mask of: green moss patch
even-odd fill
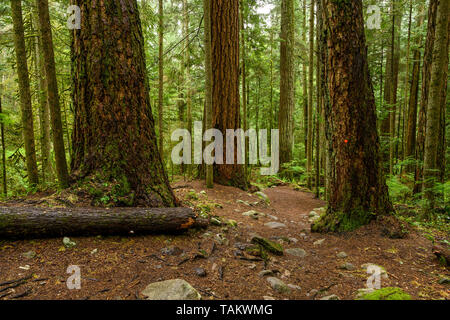
[[[405,292],[401,289],[396,287],[386,287],[366,294],[362,296],[359,300],[412,300],[411,296]]]

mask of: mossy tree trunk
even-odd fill
[[[209,0],[203,0],[204,16],[204,24],[205,32],[204,31],[205,60],[205,108],[204,112],[205,116],[204,118],[205,124],[205,131],[213,127],[212,121],[212,72],[211,49],[211,4]],[[213,165],[206,165],[206,184],[208,188],[213,188],[214,179],[213,174]]]
[[[38,8],[39,23],[40,27],[39,29],[42,40],[42,49],[43,55],[47,89],[47,96],[50,113],[54,151],[55,155],[56,170],[59,183],[62,188],[65,188],[69,186],[69,176],[66,158],[66,154],[63,135],[63,131],[57,80],[53,45],[52,33],[49,13],[48,0],[37,0],[36,4]]]
[[[314,67],[314,20],[315,4],[315,0],[310,0],[309,35],[309,75],[308,82],[309,80],[308,105],[308,118],[307,151],[307,162],[306,166],[307,174],[307,185],[310,190],[312,187],[312,183],[313,175],[312,177],[313,162],[313,121],[313,99],[314,89],[313,85]]]
[[[324,0],[323,17],[328,34],[328,60],[327,64],[328,74],[328,84],[330,99],[330,108],[327,131],[331,130],[330,135],[332,147],[332,154],[330,158],[332,170],[331,177],[331,186],[328,210],[312,227],[312,231],[320,232],[335,231],[349,231],[368,223],[378,215],[388,214],[393,211],[383,173],[380,152],[380,145],[376,125],[375,99],[368,66],[366,41],[364,31],[363,8],[361,0],[343,1]]]
[[[74,31],[72,51],[74,91],[73,95],[75,119],[73,141],[72,174],[78,180],[81,187],[89,189],[91,181],[110,186],[108,197],[117,205],[160,207],[176,205],[175,197],[170,187],[158,148],[154,121],[149,100],[149,84],[146,71],[144,43],[138,9],[136,0],[124,1],[114,0],[105,2],[101,5],[96,1],[83,1],[79,0],[74,3],[81,8],[81,29]],[[101,190],[97,196],[104,197]]]
[[[14,34],[14,41],[16,57],[16,64],[18,77],[20,102],[21,109],[22,131],[25,149],[26,166],[27,168],[28,180],[31,185],[36,185],[39,183],[39,179],[35,146],[34,128],[33,121],[33,113],[31,99],[30,83],[29,78],[26,49],[24,35],[24,27],[22,13],[22,1],[11,0],[11,5]]]
[[[240,30],[239,21],[239,1],[212,1],[211,6],[211,42],[212,46],[211,50],[212,64],[212,96],[213,118],[213,126],[222,132],[224,141],[224,164],[214,164],[214,180],[218,183],[224,185],[229,185],[245,189],[247,188],[247,183],[244,171],[244,166],[237,163],[237,144],[235,140],[235,144],[234,164],[226,164],[226,130],[231,129],[235,130],[240,128],[239,64],[239,34]]]

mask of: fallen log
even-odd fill
[[[206,222],[196,216],[192,209],[183,207],[177,208],[89,208],[51,208],[29,207],[0,207],[0,239],[23,239],[46,238],[69,236],[126,235],[137,235],[159,233],[170,233],[181,232],[196,226],[205,226]]]

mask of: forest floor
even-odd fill
[[[182,235],[119,237],[98,237],[70,238],[77,243],[75,247],[69,249],[64,246],[61,239],[14,241],[0,241],[0,299],[142,299],[140,292],[152,282],[178,278],[186,280],[201,293],[203,299],[316,299],[335,294],[341,299],[355,299],[358,289],[365,288],[369,275],[362,265],[370,262],[383,267],[388,275],[381,279],[381,287],[399,287],[416,299],[450,299],[449,284],[440,284],[439,280],[450,276],[449,269],[440,265],[431,251],[432,243],[420,231],[412,228],[405,239],[391,239],[383,236],[380,225],[376,222],[347,234],[316,234],[310,232],[310,213],[313,209],[323,207],[325,203],[314,198],[313,194],[295,190],[289,186],[278,186],[262,191],[270,198],[270,204],[256,196],[232,187],[217,186],[213,189],[207,189],[202,181],[175,182],[175,192],[178,198],[184,200],[188,199],[192,205],[214,207],[213,215],[224,221],[231,219],[237,222],[237,227],[210,225],[207,230],[192,230]],[[281,256],[270,255],[269,261],[243,253],[254,234],[279,242],[286,252]],[[70,275],[66,271],[69,264],[81,267],[81,290],[69,290],[65,283]],[[261,273],[264,269],[291,287],[291,292],[282,294],[274,290]],[[299,257],[286,253],[287,248],[300,248],[306,251],[307,256]],[[257,219],[242,214],[252,210],[260,213]],[[277,228],[266,226],[270,222],[277,222],[285,225]],[[21,278],[28,279],[7,285],[1,283]],[[33,204],[35,200],[31,199],[19,205]],[[198,274],[197,268],[203,268],[206,274]]]

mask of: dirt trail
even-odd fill
[[[141,299],[140,293],[149,283],[176,278],[183,278],[199,290],[204,299],[262,299],[267,296],[277,299],[317,299],[327,295],[335,294],[341,299],[354,299],[357,290],[365,287],[368,275],[360,266],[365,263],[375,263],[385,267],[390,278],[382,280],[382,287],[393,286],[400,287],[417,299],[449,299],[448,285],[438,284],[439,277],[450,275],[447,269],[439,265],[431,252],[431,242],[415,232],[411,233],[407,239],[393,240],[382,236],[377,226],[372,224],[348,235],[310,234],[309,211],[324,205],[323,201],[314,199],[313,194],[295,191],[286,185],[263,190],[270,200],[270,206],[257,196],[232,187],[217,186],[213,189],[207,189],[201,180],[186,183],[181,182],[174,184],[176,196],[188,205],[213,207],[212,215],[218,216],[224,223],[230,219],[237,221],[237,227],[211,225],[207,230],[193,231],[187,234],[175,236],[110,237],[72,238],[78,244],[72,249],[65,249],[61,239],[26,241],[0,241],[0,282],[17,279],[31,275],[31,279],[17,287],[0,293],[0,298],[9,299],[18,294],[26,294],[20,299]],[[284,256],[272,256],[269,262],[243,260],[240,246],[249,242],[254,233],[278,242],[284,247]],[[268,281],[258,274],[263,270],[271,270],[275,276],[287,284],[298,286],[289,293],[281,294],[272,289]],[[82,277],[82,290],[68,290],[66,286],[67,275],[66,270],[69,265],[80,265]],[[304,257],[292,256],[285,251],[291,248],[303,249],[308,254]],[[256,219],[244,214],[252,210],[263,214]],[[195,272],[195,268],[204,268],[207,276],[199,277]],[[285,225],[272,230],[266,223],[280,223]],[[27,259],[23,254],[32,251],[37,256]],[[352,264],[351,270],[341,269],[342,264]],[[337,254],[344,251],[347,258],[338,258]],[[198,252],[207,252],[203,258]],[[176,248],[172,254],[166,250]]]

